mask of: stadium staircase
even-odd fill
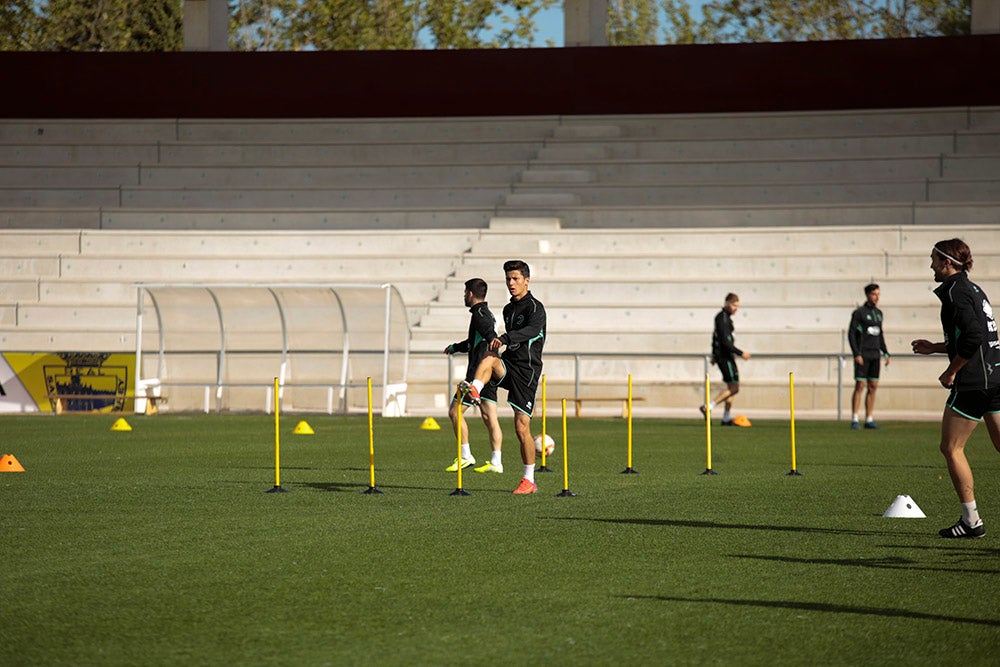
[[[889,349],[897,355],[881,384],[880,414],[937,416],[941,402],[933,363],[908,355],[909,339],[940,336],[927,252],[934,241],[956,235],[968,240],[977,258],[972,277],[993,295],[1000,292],[1000,109],[963,108],[778,114],[321,121],[0,121],[0,347],[5,351],[134,351],[135,282],[393,282],[405,299],[413,333],[408,405],[412,414],[443,414],[451,381],[440,349],[463,336],[468,322],[460,297],[464,280],[479,275],[491,283],[490,302],[497,316],[505,300],[501,263],[517,256],[533,266],[533,291],[549,309],[549,397],[573,395],[578,371],[581,395],[619,395],[631,372],[642,414],[690,414],[700,399],[713,317],[729,290],[741,294],[736,341],[758,358],[744,363],[743,405],[749,414],[782,412],[789,371],[796,372],[797,408],[832,417],[842,377],[842,402],[850,397],[851,371],[826,358],[790,359],[787,355],[828,355],[847,351],[844,329],[867,281],[880,282]],[[607,402],[591,413],[618,413],[620,406]]]

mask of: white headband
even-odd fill
[[[942,251],[935,245],[932,249],[942,256],[954,263],[956,267],[961,268],[963,265],[963,263],[947,254]]]

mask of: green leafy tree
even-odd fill
[[[13,50],[31,50],[37,42],[37,17],[35,13],[33,0],[8,0],[0,6],[0,50],[8,51]]]
[[[607,29],[608,44],[612,46],[657,44],[658,40],[659,18],[658,20],[659,9],[656,0],[608,0],[607,9],[608,24]]]
[[[49,0],[40,6],[38,41],[33,48],[44,50],[94,51],[160,51],[179,50],[183,45],[182,13],[180,0]]]
[[[691,25],[687,3],[682,0],[664,0],[668,26],[667,38],[707,42],[751,42],[889,38],[969,34],[971,18],[971,0],[842,0],[835,2],[828,0],[713,0],[703,5],[703,19],[697,30]]]
[[[232,50],[255,51],[285,50],[292,47],[288,42],[289,24],[298,3],[294,0],[230,0],[229,5],[229,45]]]

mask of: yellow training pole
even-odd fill
[[[536,472],[551,472],[551,469],[547,467],[547,447],[545,446],[547,431],[547,395],[546,376],[544,373],[541,377],[542,403],[542,419],[541,440],[543,444],[541,448],[541,466],[536,468]]]
[[[632,466],[632,407],[633,403],[632,382],[632,375],[628,374],[626,410],[627,426],[627,465],[626,469],[622,471],[622,474],[639,474]]]
[[[706,439],[706,456],[707,466],[702,475],[714,475],[718,474],[712,468],[711,445],[711,417],[710,398],[710,382],[709,375],[706,371],[705,378],[705,417]]]
[[[370,485],[368,489],[362,493],[369,494],[382,494],[381,490],[377,489],[375,482],[374,443],[373,416],[372,387],[372,378],[368,376],[367,381],[368,428],[369,440],[370,478]]]
[[[456,408],[457,412],[456,427],[457,453],[456,461],[457,473],[457,486],[455,491],[449,494],[455,496],[465,496],[471,494],[463,489],[463,481],[462,454],[461,447],[462,443],[463,397],[461,391],[456,394],[457,401]]]
[[[568,485],[568,442],[567,423],[566,400],[565,398],[561,400],[562,416],[562,447],[563,477],[564,481],[563,490],[556,497],[565,497],[576,496],[576,494],[570,491]]]
[[[795,418],[794,395],[794,373],[790,372],[789,377],[790,420],[791,454],[791,469],[787,476],[797,476],[803,474],[797,471],[796,462]]]
[[[279,377],[274,377],[274,412],[275,418],[274,422],[275,432],[275,484],[273,488],[268,491],[268,493],[277,492],[287,492],[280,486],[280,409],[279,386]]]

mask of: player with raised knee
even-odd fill
[[[508,401],[514,412],[515,432],[520,443],[524,471],[522,479],[513,493],[519,495],[534,493],[538,489],[534,480],[535,448],[530,426],[537,388],[542,371],[542,352],[545,338],[546,314],[544,307],[529,291],[530,267],[522,260],[509,260],[503,265],[506,283],[511,299],[502,311],[506,332],[490,342],[489,349],[491,353],[483,358],[472,381],[462,381],[458,387],[474,403],[481,401],[481,393],[487,385],[505,388],[508,392]],[[497,352],[505,346],[502,354]]]

